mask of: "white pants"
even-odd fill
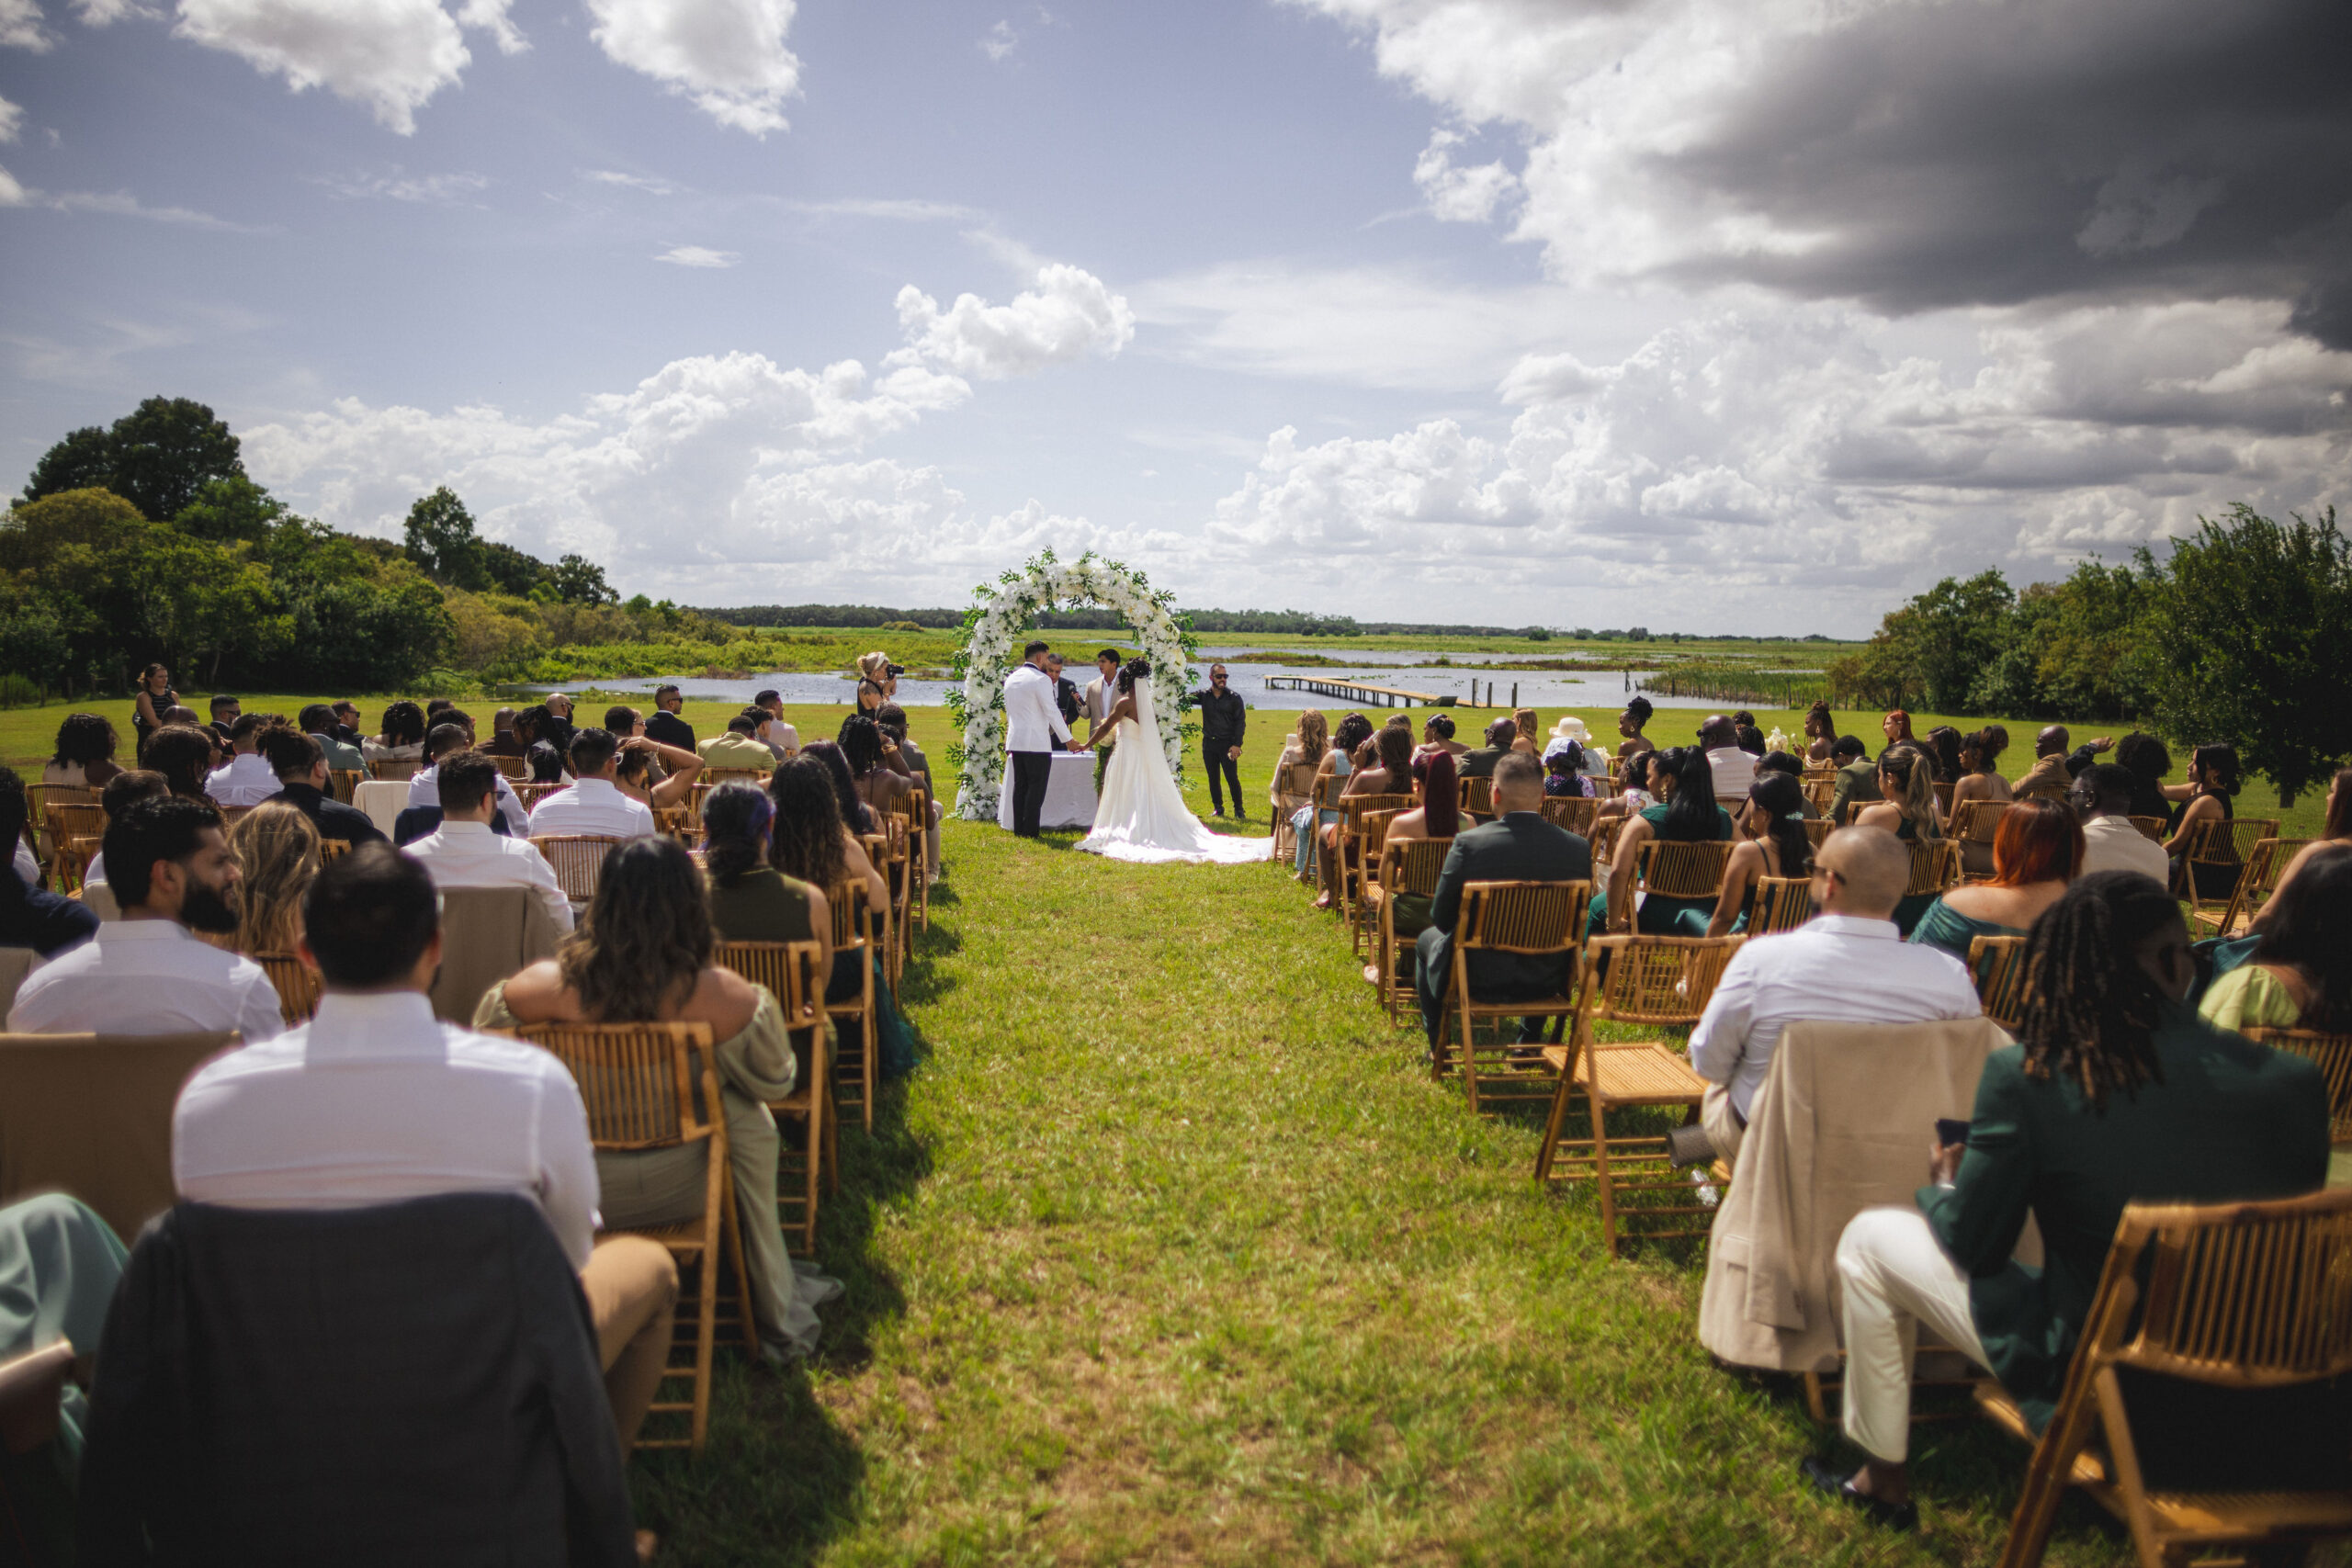
[[[1848,1224],[1837,1247],[1836,1262],[1842,1286],[1842,1327],[1847,1354],[1843,1425],[1846,1436],[1876,1460],[1898,1464],[1906,1459],[1913,1365],[1918,1325],[1924,1324],[1943,1343],[1983,1368],[1988,1359],[1970,1314],[1968,1278],[1936,1240],[1924,1215],[1913,1209],[1883,1207],[1861,1211]]]

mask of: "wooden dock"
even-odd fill
[[[1261,677],[1263,686],[1268,689],[1309,691],[1342,701],[1368,705],[1410,707],[1414,705],[1469,706],[1455,696],[1373,685],[1358,682],[1313,676],[1283,675]]]

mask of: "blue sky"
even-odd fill
[[[1852,633],[1941,573],[1998,564],[2022,581],[2182,529],[2233,499],[2301,509],[2342,499],[2352,376],[2346,113],[2306,60],[2343,30],[2317,6],[2249,4],[2228,22],[2134,27],[2119,5],[1804,6],[1690,0],[1323,0],[1318,4],[796,6],[782,0],[0,0],[0,454],[21,474],[56,437],[159,391],[207,400],[242,434],[255,477],[338,526],[391,534],[413,496],[449,482],[500,537],[604,559],[617,584],[698,602],[947,603],[1044,543],[1116,553],[1195,604],[1315,608],[1371,617]],[[2210,90],[2237,72],[2267,87],[2183,129],[2168,82],[2194,69]],[[2311,172],[2282,186],[2282,148]]]

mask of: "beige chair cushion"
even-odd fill
[[[514,886],[453,887],[443,890],[443,962],[432,992],[435,1012],[440,1019],[470,1027],[479,1001],[492,987],[533,963],[553,956],[561,934],[541,901],[528,887]]]
[[[151,1218],[169,1208],[175,1201],[171,1159],[172,1113],[180,1089],[202,1061],[237,1042],[232,1032],[148,1036],[0,1034],[0,1204],[46,1190],[62,1190],[90,1205],[128,1244]]]

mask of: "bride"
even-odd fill
[[[1091,744],[1114,742],[1092,831],[1076,845],[1079,850],[1125,861],[1237,863],[1267,860],[1272,840],[1212,835],[1185,805],[1164,756],[1152,705],[1148,661],[1138,658],[1119,670],[1116,699],[1089,739]]]

